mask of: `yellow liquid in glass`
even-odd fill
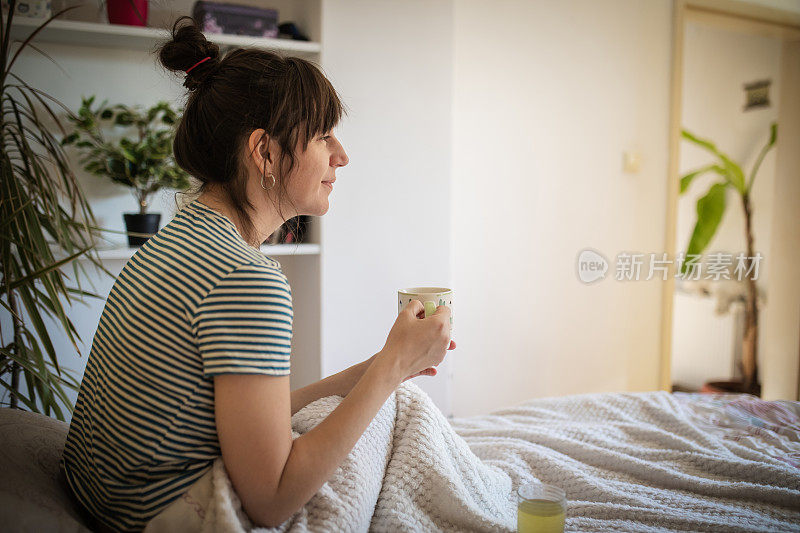
[[[517,527],[519,533],[561,533],[564,531],[565,519],[565,509],[560,503],[541,499],[524,500],[518,504],[518,516]]]

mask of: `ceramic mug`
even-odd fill
[[[411,300],[418,300],[423,303],[425,310],[425,318],[434,313],[439,305],[444,305],[450,308],[450,330],[453,331],[453,304],[454,302],[452,289],[440,287],[412,287],[410,288],[398,290],[398,315]]]

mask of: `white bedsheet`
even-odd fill
[[[726,410],[728,399],[664,393],[595,394],[534,400],[490,415],[447,421],[418,386],[406,381],[387,401],[341,467],[304,508],[277,529],[253,529],[230,484],[221,461],[184,496],[150,523],[147,532],[188,530],[221,531],[515,531],[516,522],[515,488],[533,479],[562,487],[568,495],[567,529],[575,531],[800,531],[800,421],[798,403],[752,402],[769,415],[747,420],[746,410]],[[295,438],[323,420],[342,400],[334,396],[314,401],[292,417]]]

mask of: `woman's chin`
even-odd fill
[[[326,196],[322,201],[320,206],[319,207],[318,215],[315,216],[322,216],[327,213],[330,207],[330,203],[328,198]]]
[[[321,216],[325,215],[328,211],[330,206],[329,202],[326,200],[319,203],[312,208],[303,211],[302,214],[314,216]]]
[[[322,216],[328,212],[330,205],[327,199],[328,198],[319,200],[315,203],[311,204],[311,203],[303,205],[301,208],[296,211],[298,213],[294,216],[304,215],[317,216]]]

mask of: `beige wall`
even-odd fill
[[[764,386],[762,396],[766,399],[787,399],[800,400],[800,282],[797,275],[800,258],[800,190],[800,134],[800,102],[796,96],[800,91],[800,40],[784,44],[782,51],[783,70],[781,108],[782,127],[779,131],[779,144],[782,148],[777,153],[771,244],[769,255],[772,260],[769,267],[770,286],[780,288],[769,292],[769,305],[761,317],[761,333],[768,341],[761,355],[761,377]]]
[[[450,223],[449,202],[451,183],[452,1],[402,0],[325,0],[323,22],[323,66],[350,111],[338,129],[338,136],[348,152],[350,163],[337,172],[336,188],[331,195],[331,209],[322,219],[324,251],[322,258],[323,312],[322,375],[326,376],[368,358],[383,347],[397,314],[397,289],[412,286],[450,286]],[[450,414],[449,360],[441,366],[438,376],[415,378],[415,383],[424,389],[445,414]]]
[[[635,0],[542,2],[502,1],[491,3],[464,0],[455,3],[453,196],[453,277],[458,293],[458,350],[452,355],[454,368],[453,401],[455,415],[472,414],[542,396],[601,391],[650,390],[658,388],[660,287],[656,281],[616,281],[612,269],[603,281],[584,286],[576,276],[575,257],[587,246],[604,253],[613,266],[618,252],[663,252],[667,164],[671,2],[667,0],[640,2]],[[641,171],[633,174],[622,172],[622,152],[636,150],[641,156]]]
[[[747,0],[748,3],[775,9],[778,9],[789,12],[800,13],[800,0]]]

